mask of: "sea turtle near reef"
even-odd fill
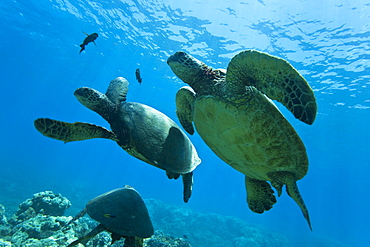
[[[261,213],[272,208],[276,201],[271,185],[275,188],[280,196],[284,184],[288,194],[299,206],[312,231],[308,210],[296,185],[296,181],[301,179],[306,175],[308,168],[308,159],[304,145],[296,132],[271,100],[276,100],[280,102],[300,120],[308,124],[313,124],[317,110],[316,101],[312,90],[305,79],[285,60],[255,50],[245,50],[234,56],[229,63],[227,70],[213,69],[185,52],[178,52],[168,58],[168,64],[176,75],[191,87],[186,86],[181,88],[176,94],[177,115],[184,129],[190,134],[194,134],[193,122],[198,133],[215,154],[228,164],[245,175],[245,184],[247,192],[247,202],[252,212]]]
[[[91,218],[101,223],[86,235],[74,241],[68,245],[68,247],[77,245],[79,243],[85,242],[87,241],[102,231],[107,231],[111,233],[112,244],[121,238],[125,238],[125,247],[142,247],[144,238],[152,237],[154,230],[146,205],[138,192],[132,187],[127,185],[123,188],[119,188],[103,194],[89,201],[84,209],[73,218],[64,228],[65,229],[72,223],[87,213]]]
[[[199,165],[201,161],[194,146],[186,135],[175,122],[164,114],[153,108],[143,104],[132,102],[125,102],[128,89],[128,81],[121,77],[119,77],[114,80],[112,80],[105,94],[91,88],[83,87],[76,90],[74,94],[81,103],[88,108],[96,112],[109,122],[112,130],[107,129],[93,124],[78,122],[70,123],[54,120],[47,118],[40,118],[35,120],[34,124],[37,130],[45,136],[66,142],[85,140],[95,138],[104,138],[116,141],[118,145],[131,155],[149,164],[165,170],[168,178],[177,179],[181,174],[184,188],[184,201],[188,202],[192,192],[193,178],[193,170]]]

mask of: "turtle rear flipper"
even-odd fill
[[[143,247],[143,238],[135,237],[125,237],[125,241],[123,247]],[[112,237],[113,239],[113,235],[112,233]]]
[[[79,243],[87,242],[90,239],[106,229],[103,224],[100,224],[96,227],[86,235],[85,236],[78,239],[74,241],[66,247],[68,247],[74,246],[77,245]]]
[[[183,182],[183,199],[186,204],[190,198],[192,193],[193,181],[193,172],[189,172],[191,173],[181,174]],[[166,170],[166,174],[169,179],[178,179],[180,175],[180,174],[167,171]]]
[[[176,97],[176,106],[177,110],[176,113],[179,120],[182,126],[189,134],[193,135],[194,133],[194,128],[192,124],[193,120],[193,107],[195,99],[195,93],[193,89],[187,86],[183,87],[177,92]]]
[[[273,193],[275,192],[271,189],[271,188],[270,184],[265,181],[248,178],[246,175],[245,179],[245,183],[247,191],[247,202],[249,207],[252,211],[256,213],[260,213],[260,214],[271,209],[273,205],[277,202],[275,197]]]
[[[101,138],[110,139],[116,141],[118,140],[115,134],[107,129],[93,124],[85,123],[81,122],[69,123],[51,119],[47,118],[39,118],[34,121],[34,125],[39,132],[48,137],[66,142],[78,141],[96,138]]]
[[[284,105],[298,119],[308,124],[312,124],[315,120],[317,109],[316,100],[313,91],[307,82],[299,72],[293,68],[291,64],[284,60],[259,51],[247,50],[238,54],[231,60],[227,69],[227,81],[238,82],[243,84],[246,86],[253,86],[264,93],[270,98],[278,101]],[[230,86],[227,82],[226,86]]]
[[[180,176],[180,174],[168,171],[166,171],[166,174],[169,179],[175,179],[175,180],[179,178]]]

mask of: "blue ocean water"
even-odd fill
[[[0,145],[0,203],[10,209],[39,191],[52,190],[62,194],[71,200],[75,208],[82,208],[86,201],[109,190],[128,184],[136,188],[144,198],[155,198],[170,203],[182,205],[182,185],[180,181],[168,180],[164,172],[130,156],[112,141],[97,139],[66,144],[43,136],[34,129],[33,121],[42,116],[70,122],[89,122],[109,128],[105,120],[79,103],[73,95],[74,89],[86,85],[104,92],[112,79],[122,75],[130,82],[128,100],[149,105],[161,111],[179,123],[175,113],[175,94],[184,83],[176,77],[166,63],[167,58],[176,51],[183,50],[215,68],[226,68],[231,58],[243,49],[255,49],[286,59],[307,79],[314,90],[319,109],[315,123],[311,126],[301,123],[278,104],[280,109],[299,134],[305,144],[310,162],[309,173],[297,183],[310,213],[313,231],[309,230],[296,204],[284,192],[271,210],[261,215],[251,212],[247,206],[243,175],[222,162],[205,144],[197,134],[190,137],[204,162],[194,172],[194,187],[193,194],[187,206],[194,210],[238,217],[249,223],[286,235],[295,246],[324,246],[322,240],[328,239],[339,246],[368,246],[370,238],[368,232],[370,196],[368,192],[370,168],[366,165],[369,161],[370,83],[370,4],[365,1],[262,1],[167,1],[163,0],[133,1],[9,0],[0,6],[1,104],[0,125],[1,134]],[[89,44],[81,55],[79,45],[86,36],[82,32],[99,34],[96,45]],[[135,80],[135,68],[140,68],[143,81],[141,85]]]

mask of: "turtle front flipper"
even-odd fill
[[[273,205],[277,202],[275,197],[273,193],[274,193],[269,183],[265,181],[260,180],[252,179],[246,176],[245,177],[245,184],[247,192],[247,202],[249,207],[252,211],[256,213],[260,213],[260,214],[271,209]]]
[[[63,141],[66,143],[68,142],[85,140],[89,139],[98,138],[112,139],[110,140],[118,141],[118,140],[115,134],[107,129],[93,124],[79,122],[71,123],[64,122],[47,118],[39,118],[34,121],[34,125],[37,130],[44,135],[51,138]]]
[[[111,102],[113,102],[116,106],[120,103],[124,101],[126,101],[126,96],[128,92],[128,87],[129,83],[126,79],[122,77],[118,77],[110,82],[110,84],[105,94]]]
[[[227,82],[226,87],[242,89],[242,86],[253,86],[264,93],[270,98],[278,101],[284,105],[298,119],[308,124],[312,124],[315,120],[317,109],[316,100],[313,91],[307,82],[293,66],[284,60],[258,51],[250,50],[246,50],[233,57],[228,66],[226,78]]]
[[[62,231],[66,229],[69,225],[78,219],[82,217],[87,213],[87,209],[85,208],[81,211],[71,220],[61,229]]]
[[[76,245],[83,242],[87,242],[87,241],[101,232],[107,229],[101,224],[99,224],[99,225],[86,235],[85,236],[78,239],[74,241],[66,247],[76,246],[74,245]]]
[[[194,134],[194,128],[192,123],[193,121],[193,107],[195,99],[195,93],[193,89],[190,87],[186,86],[184,87],[183,87],[177,92],[176,97],[176,107],[177,109],[176,113],[179,120],[183,128],[190,134]]]
[[[184,188],[183,195],[184,196],[183,199],[186,204],[190,198],[192,193],[193,181],[193,172],[189,172],[191,173],[182,174],[183,186]]]

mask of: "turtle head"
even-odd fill
[[[213,84],[218,81],[220,77],[224,77],[224,73],[219,70],[215,70],[205,64],[192,56],[184,52],[180,51],[172,55],[168,58],[167,63],[171,68],[174,73],[183,81],[188,84],[196,91],[206,85]]]
[[[86,87],[82,87],[75,90],[74,94],[80,103],[91,110],[95,111],[96,112],[104,117],[103,115],[108,114],[109,114],[110,110],[114,110],[115,109],[114,104],[110,101],[106,95],[94,89]]]

